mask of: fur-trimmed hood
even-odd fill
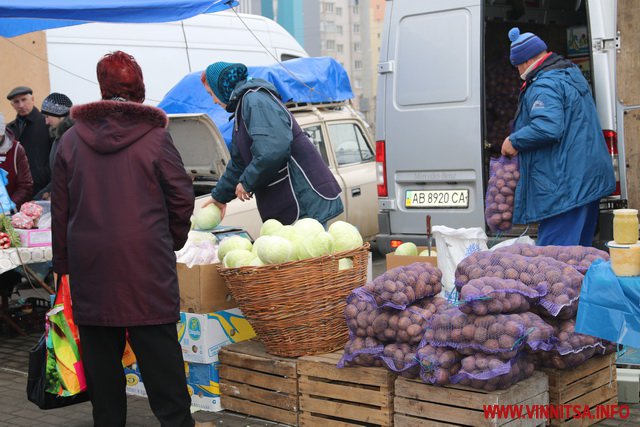
[[[71,109],[71,117],[75,122],[74,128],[81,140],[94,150],[101,153],[112,153],[123,149],[141,139],[144,135],[157,128],[166,128],[168,121],[166,114],[158,108],[132,102],[110,101],[100,101],[92,103],[76,106]]]

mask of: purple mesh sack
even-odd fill
[[[442,276],[442,272],[437,268],[428,263],[417,262],[406,266],[401,266],[389,270],[372,281],[365,284],[363,288],[369,293],[374,296],[376,304],[380,307],[390,307],[402,310],[411,304],[426,297],[437,295],[441,291],[442,287],[441,280]]]
[[[337,365],[338,369],[349,366],[358,366],[377,367],[384,366],[381,358],[384,348],[384,346],[376,340],[372,338],[349,337],[350,338],[345,345],[344,353]]]
[[[418,361],[420,370],[420,376],[424,383],[441,386],[451,383],[450,379],[453,375],[457,374],[461,366],[459,361],[463,358],[457,351],[451,348],[443,347],[434,347],[423,342],[420,346],[417,352],[416,357]]]
[[[520,243],[509,246],[496,249],[496,252],[505,252],[530,257],[538,257],[540,256],[552,258],[556,260],[570,265],[583,274],[587,271],[592,262],[598,259],[609,260],[609,254],[606,252],[593,247],[573,246],[537,246]]]
[[[574,318],[577,311],[577,302],[584,276],[567,264],[548,257],[527,257],[520,255],[497,251],[480,251],[472,254],[459,263],[455,275],[455,284],[458,290],[471,280],[483,277],[493,277],[518,280],[531,288],[541,292],[546,289],[545,295],[539,300],[538,305],[543,309],[541,314],[564,319]]]
[[[507,315],[503,314],[482,316],[478,316],[471,314],[465,314],[455,307],[434,315],[425,333],[424,345],[428,344],[438,347],[451,347],[463,354],[470,354],[478,351],[497,355],[504,360],[512,359],[525,344],[527,339],[527,328],[520,315],[512,314]]]
[[[511,230],[512,226],[514,199],[515,192],[520,175],[517,156],[509,158],[503,156],[499,158],[490,160],[490,172],[485,201],[485,218],[490,230],[494,232]]]
[[[556,339],[555,344],[550,351],[538,353],[539,363],[543,366],[551,368],[562,369],[572,368],[581,364],[597,354],[602,354],[606,351],[606,347],[600,339],[592,336],[581,334],[575,332],[575,320],[571,319],[566,321],[554,322],[553,326]]]
[[[374,297],[359,287],[351,293],[347,299],[347,305],[345,309],[345,318],[351,335],[363,338],[370,337],[385,343],[407,343],[415,345],[419,344],[422,339],[429,320],[437,311],[449,306],[448,302],[443,298],[439,297],[425,298],[401,310],[385,307],[377,308]]]
[[[417,346],[412,346],[405,343],[398,344],[393,343],[385,345],[381,358],[388,368],[393,371],[404,377],[411,378],[417,378],[419,374],[419,365],[416,356]]]
[[[477,353],[462,359],[461,363],[462,367],[458,373],[451,378],[452,383],[470,386],[474,388],[489,391],[493,391],[499,389],[507,389],[518,382],[531,376],[535,369],[534,359],[529,355],[522,353],[507,361],[502,360],[494,355],[489,355],[481,353]]]
[[[469,280],[461,289],[459,297],[462,304],[460,310],[468,314],[472,313],[480,316],[488,314],[513,313],[525,312],[529,310],[532,304],[538,301],[547,291],[547,287],[540,285],[538,290],[526,285],[519,281],[510,279],[502,279],[494,277],[481,277],[483,278]]]
[[[526,341],[528,348],[533,351],[542,350],[547,351],[552,349],[556,341],[553,327],[546,322],[536,314],[529,312],[522,313],[512,315],[514,316],[518,316],[521,320],[527,330],[526,335]]]

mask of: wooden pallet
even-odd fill
[[[300,425],[312,427],[323,426],[339,427],[356,426],[393,426],[393,401],[395,374],[384,368],[355,367],[337,368],[336,365],[342,356],[342,351],[328,354],[299,357],[298,367],[300,402]]]
[[[616,405],[618,402],[615,355],[613,354],[608,356],[594,357],[578,367],[566,370],[548,369],[543,369],[549,379],[549,397],[550,405],[578,405],[582,407],[588,406],[595,417],[597,405]],[[579,419],[570,418],[562,420],[554,419],[550,421],[551,426],[574,427],[584,427],[592,425],[602,420],[585,418]]]
[[[219,373],[220,379],[221,401],[223,408],[236,412],[249,415],[267,420],[294,426],[298,426],[298,392],[296,359],[286,358],[271,355],[265,352],[263,345],[259,341],[251,340],[233,344],[222,348],[219,354]]]
[[[493,419],[485,418],[483,405],[547,405],[549,400],[547,377],[543,373],[535,372],[533,376],[512,386],[508,389],[489,392],[468,387],[452,385],[443,387],[428,385],[418,380],[412,380],[400,377],[396,380],[395,387],[395,427],[485,426],[516,427],[531,427],[545,424],[547,419],[516,419],[510,418]]]

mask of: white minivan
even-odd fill
[[[387,1],[378,75],[376,123],[379,211],[378,248],[387,253],[404,241],[426,243],[425,217],[430,214],[433,224],[454,227],[486,227],[484,216],[485,187],[488,177],[488,160],[509,133],[509,123],[516,111],[520,80],[516,69],[510,65],[508,31],[516,25],[524,32],[533,32],[545,40],[550,50],[569,58],[579,66],[592,86],[600,120],[619,184],[616,194],[602,201],[600,228],[596,241],[608,241],[611,234],[611,209],[628,205],[637,208],[640,201],[638,162],[632,158],[640,138],[640,70],[636,64],[640,41],[633,26],[640,15],[637,0],[433,0],[427,1],[393,0]],[[524,227],[514,227],[510,234],[523,233]]]
[[[93,23],[47,30],[46,35],[50,85],[51,91],[66,93],[76,105],[97,100],[100,96],[96,78],[96,64],[103,55],[111,51],[122,50],[134,56],[142,68],[145,82],[147,104],[156,105],[178,80],[192,71],[202,70],[215,61],[240,62],[250,65],[267,65],[295,58],[308,57],[307,52],[285,29],[272,20],[258,15],[240,14],[228,11],[201,15],[182,21],[161,23],[127,24]]]

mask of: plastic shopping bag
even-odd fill
[[[67,276],[59,276],[56,295],[53,307],[47,314],[46,332],[35,347],[30,351],[27,391],[28,399],[34,403],[41,409],[52,409],[86,401],[89,397],[86,391],[86,383],[81,361],[78,329],[72,318],[69,284]]]
[[[454,290],[455,272],[458,264],[465,258],[475,252],[483,250],[487,250],[487,235],[480,227],[455,229],[444,226],[433,226],[433,235],[436,241],[438,267],[442,272],[442,280],[443,290],[446,294]]]
[[[10,198],[7,191],[6,186],[8,183],[8,173],[4,169],[0,168],[0,213],[3,213],[7,215],[11,214],[11,211],[16,209],[16,205]]]

